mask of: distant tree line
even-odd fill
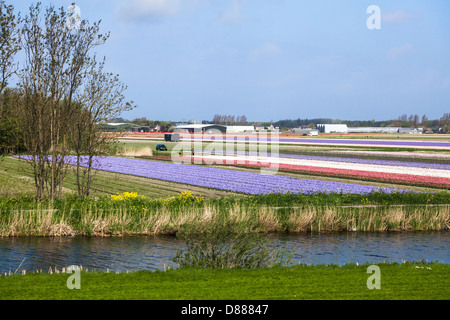
[[[443,129],[441,130],[447,133],[450,133],[450,113],[444,113],[444,114],[438,121],[438,125]]]
[[[448,129],[449,123],[450,113],[446,113],[439,119],[429,120],[427,116],[425,115],[420,116],[416,114],[412,115],[403,114],[394,120],[385,120],[381,121],[369,120],[346,120],[327,118],[299,119],[290,119],[265,122],[249,122],[245,116],[236,117],[228,115],[215,115],[212,121],[203,121],[203,123],[221,124],[228,125],[247,125],[264,126],[266,127],[272,125],[284,129],[289,129],[303,127],[308,127],[315,128],[319,124],[346,124],[350,127],[398,127],[417,128],[421,127],[426,128],[440,127],[442,132],[450,132],[449,127]]]
[[[440,128],[442,132],[450,132],[449,123],[450,113],[445,113],[441,118],[431,120],[425,115],[420,116],[416,114],[412,115],[403,114],[394,120],[385,120],[381,121],[369,120],[346,120],[327,118],[300,119],[290,119],[275,121],[264,122],[254,121],[248,121],[246,116],[215,115],[212,120],[202,120],[203,124],[241,125],[251,125],[265,127],[272,125],[281,129],[288,129],[304,127],[316,128],[317,124],[346,124],[350,127],[392,127],[415,128]],[[170,131],[174,126],[172,121],[166,121],[150,120],[144,117],[128,120],[121,118],[114,119],[114,122],[125,123],[131,123],[143,126],[161,125],[161,131]]]
[[[29,11],[24,18],[14,12],[14,7],[0,0],[0,150],[1,154],[24,152],[33,171],[37,200],[61,198],[63,181],[71,167],[65,161],[67,155],[75,155],[75,170],[79,196],[89,196],[93,175],[92,167],[95,156],[106,152],[114,141],[114,136],[101,134],[99,124],[106,122],[133,108],[132,102],[126,102],[123,92],[126,88],[117,75],[104,71],[105,60],[99,61],[93,52],[94,48],[105,43],[110,34],[100,34],[99,22],[91,23],[80,19],[79,24],[76,28],[71,28],[69,22],[73,17],[63,8],[47,7],[44,11],[40,3],[30,6]],[[20,64],[14,61],[19,50],[23,52],[24,60]],[[10,81],[13,76],[17,78],[17,87],[8,87]]]
[[[141,126],[145,126],[150,127],[159,126],[161,132],[166,132],[170,130],[173,126],[173,125],[172,121],[152,120],[148,119],[145,117],[140,117],[132,120],[129,120],[121,118],[114,119],[112,122],[123,123],[130,123],[135,124]]]
[[[441,118],[437,119],[431,120],[425,115],[420,116],[416,114],[412,115],[403,114],[395,120],[386,120],[382,121],[368,120],[345,120],[325,118],[306,119],[286,120],[281,120],[274,122],[270,122],[270,123],[283,129],[288,129],[302,127],[314,127],[318,124],[346,124],[350,127],[393,127],[416,128],[441,128],[441,132],[450,132],[450,113],[445,113]],[[262,123],[263,125],[268,123]]]
[[[313,119],[299,119],[301,118],[294,120],[289,119],[285,120],[281,120],[274,122],[269,123],[277,127],[282,128],[293,128],[306,127],[306,126],[310,127],[314,127],[318,124],[326,123],[329,124],[342,124],[343,122],[342,120],[336,119],[321,118]],[[263,125],[267,125],[268,123],[263,123]]]
[[[239,116],[227,115],[223,115],[215,114],[212,121],[213,124],[230,125],[245,125],[249,122],[247,122],[247,117],[244,115]]]

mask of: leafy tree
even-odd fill
[[[16,142],[17,134],[13,116],[13,108],[11,102],[14,96],[11,90],[6,91],[10,78],[16,73],[17,66],[14,62],[14,57],[20,49],[20,33],[19,31],[20,17],[16,16],[13,5],[6,5],[4,1],[0,1],[0,154],[8,153],[17,148],[14,142]]]
[[[0,118],[0,154],[4,155],[7,154],[12,154],[25,151],[18,122],[19,117],[15,106],[16,102],[19,97],[17,91],[9,88],[5,88],[1,94],[0,92],[0,100],[2,103],[2,115]]]
[[[17,69],[17,66],[14,62],[14,57],[20,49],[20,30],[19,32],[20,17],[16,16],[14,12],[14,7],[11,5],[6,5],[4,1],[0,1],[0,95],[8,84],[8,80],[10,79]],[[1,99],[0,101],[0,107],[1,105]]]

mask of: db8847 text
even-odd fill
[[[268,305],[253,305],[238,304],[234,305],[226,305],[226,309],[225,311],[227,315],[264,315],[266,314],[268,309]]]

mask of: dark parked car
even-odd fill
[[[156,146],[156,150],[159,151],[167,151],[167,147],[163,144],[159,144]]]

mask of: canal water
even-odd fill
[[[47,272],[50,267],[60,269],[74,264],[90,270],[122,272],[140,270],[163,270],[169,267],[176,268],[177,266],[172,260],[178,250],[185,250],[184,242],[173,237],[154,237],[146,236],[112,237],[105,238],[77,236],[73,237],[30,237],[0,238],[0,272],[19,272],[24,269],[28,271],[41,270]],[[424,261],[437,261],[450,264],[450,235],[448,231],[439,232],[409,232],[367,233],[351,232],[335,233],[295,234],[279,234],[267,236],[270,244],[274,246],[280,246],[294,251],[293,263],[316,264],[377,263],[381,262]]]

